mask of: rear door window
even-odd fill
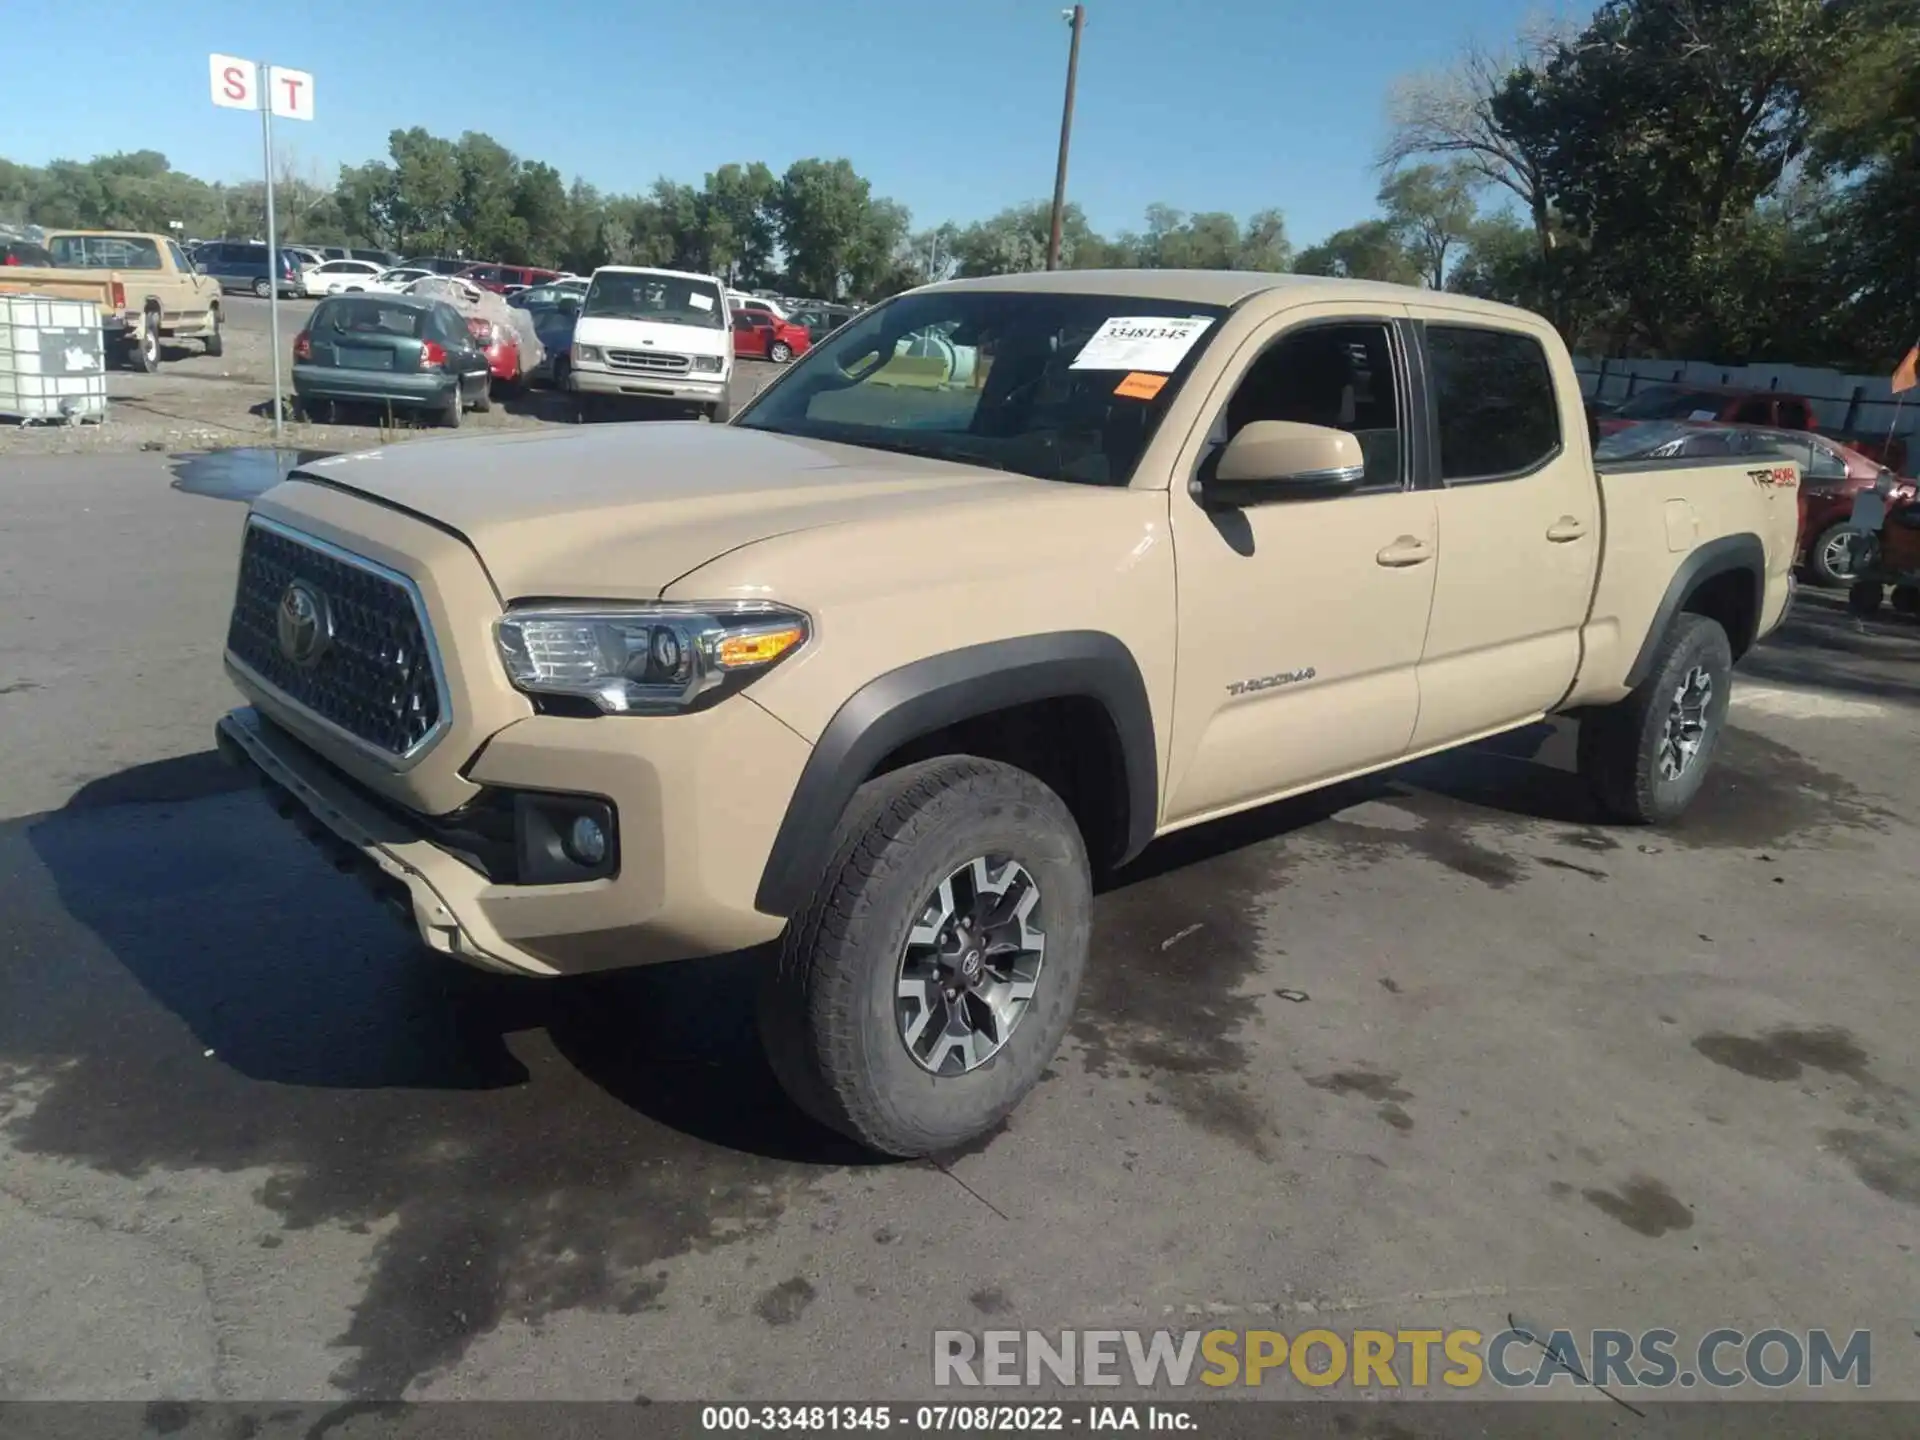
[[[1562,444],[1558,398],[1544,347],[1533,335],[1480,327],[1427,324],[1425,332],[1438,434],[1441,480],[1450,483],[1509,478],[1532,472],[1559,454]]]

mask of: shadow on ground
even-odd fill
[[[830,1225],[841,1171],[874,1161],[794,1110],[761,1058],[751,1015],[761,952],[552,983],[473,972],[420,949],[208,753],[137,767],[86,785],[62,811],[0,826],[13,944],[0,972],[0,1121],[16,1154],[58,1157],[126,1178],[198,1169],[258,1175],[257,1202],[282,1228],[381,1229],[340,1352],[336,1383],[354,1397],[389,1398],[451,1364],[497,1324],[579,1307],[630,1312],[701,1304],[671,1286],[668,1261],[695,1249],[754,1244],[791,1210]],[[1073,1037],[1090,1072],[1145,1078],[1190,1123],[1270,1161],[1284,1144],[1244,1093],[1257,1082],[1239,1036],[1264,991],[1262,929],[1303,853],[1344,865],[1435,864],[1497,893],[1551,867],[1605,878],[1606,855],[1633,835],[1599,826],[1569,760],[1567,727],[1536,725],[1464,751],[1170,837],[1104,884],[1095,909],[1099,940]],[[1733,729],[1697,810],[1660,844],[1739,849],[1825,844],[1847,829],[1885,828],[1891,817],[1841,780],[1760,734]],[[1385,826],[1355,808],[1371,804],[1399,813]]]

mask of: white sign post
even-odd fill
[[[276,444],[283,438],[283,361],[278,306],[280,290],[280,256],[275,205],[272,117],[311,121],[314,117],[313,80],[312,74],[215,53],[210,55],[211,98],[216,106],[260,111],[262,122],[266,207],[271,346],[273,357],[273,425]]]

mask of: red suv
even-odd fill
[[[537,267],[488,263],[480,263],[469,266],[457,275],[484,289],[498,293],[507,293],[545,283],[558,277],[559,272]]]

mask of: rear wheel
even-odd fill
[[[459,428],[462,424],[464,406],[459,386],[456,384],[449,400],[439,413],[439,423],[445,428]]]
[[[1661,648],[1649,677],[1625,699],[1581,719],[1578,736],[1578,766],[1602,809],[1612,818],[1626,823],[1659,824],[1677,819],[1694,799],[1710,766],[1724,726],[1731,692],[1732,654],[1727,635],[1717,622],[1697,614],[1680,615]]]
[[[760,996],[760,1029],[772,1068],[798,1107],[881,1154],[916,1156],[945,1152],[992,1129],[1030,1091],[1057,1050],[1073,1012],[1086,960],[1091,923],[1091,878],[1082,838],[1063,801],[1033,775],[1010,766],[968,757],[948,757],[905,767],[863,785],[843,818],[815,894],[789,925]]]
[[[209,328],[203,338],[205,354],[212,357],[222,356],[224,352],[223,325],[223,316],[220,307],[216,306],[211,308],[209,319]]]

